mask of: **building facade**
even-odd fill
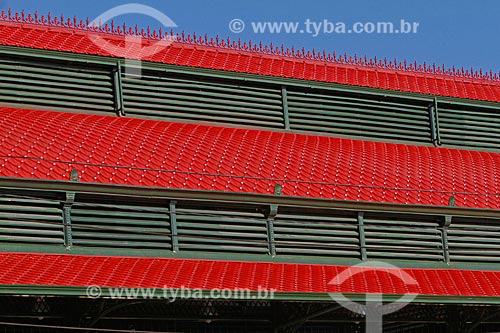
[[[133,30],[119,26],[88,27],[88,21],[2,12],[0,16],[0,259],[0,331],[5,332],[142,332],[366,332],[367,308],[382,301],[384,332],[494,332],[500,325],[500,280],[500,81],[496,74],[284,49],[215,38]],[[157,53],[144,55],[137,51],[147,47],[158,47]],[[361,307],[352,310],[345,301],[360,303]],[[124,43],[124,37],[136,36],[134,43]]]

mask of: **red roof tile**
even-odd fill
[[[128,39],[126,44],[121,26],[96,28],[88,28],[88,23],[56,17],[49,18],[20,14],[15,15],[2,12],[0,16],[0,45],[4,45],[124,58],[138,59],[162,63],[264,75],[311,80],[444,96],[500,102],[500,82],[497,74],[452,69],[448,70],[441,67],[383,61],[372,59],[332,55],[321,53],[275,48],[217,39],[172,35],[169,40],[176,40],[168,46],[158,44],[158,52],[151,55],[145,55],[138,51],[138,43]],[[160,37],[154,33],[127,31],[127,36],[137,34],[144,37],[141,43],[145,46],[155,45]],[[104,49],[95,43],[97,36],[102,41],[117,46]]]
[[[82,182],[91,182],[233,192],[272,193],[276,183],[283,185],[283,195],[365,201],[447,206],[450,195],[455,195],[457,206],[500,209],[500,154],[494,153],[355,140],[248,129],[232,128],[84,114],[74,114],[0,107],[0,176],[6,177],[69,180],[70,171],[75,168],[80,171]]]
[[[407,294],[456,296],[500,296],[500,271],[490,271],[446,269],[394,268],[386,267],[380,268],[355,266],[351,267],[330,265],[207,260],[154,258],[90,256],[74,255],[22,253],[0,253],[0,285],[62,286],[84,287],[89,286],[143,288],[178,288],[210,290],[215,289],[225,289],[274,290],[278,292],[337,293],[379,293],[396,295]]]

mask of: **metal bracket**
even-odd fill
[[[71,170],[70,175],[70,181],[77,182],[79,182],[80,179],[78,170],[75,168]]]
[[[451,225],[452,221],[452,215],[445,215],[444,218],[443,225],[444,227],[448,227]],[[455,207],[456,205],[456,201],[454,197],[455,196],[450,196],[448,203],[448,206],[451,207]]]

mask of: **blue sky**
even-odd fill
[[[137,0],[130,1],[116,0],[88,0],[84,1],[54,0],[47,1],[33,0],[0,0],[0,7],[33,12],[59,14],[93,19],[109,9],[118,5],[132,3],[141,3],[155,8],[167,15],[177,24],[176,30],[246,40],[290,46],[332,52],[362,55],[373,57],[432,63],[441,65],[500,71],[500,0],[464,1],[459,0],[411,1],[379,1],[359,0],[355,1],[311,0],[307,1],[289,0],[253,0],[249,1],[227,0]],[[251,26],[252,22],[299,22],[302,30],[307,19],[315,23],[327,21],[335,23],[344,22],[348,28],[356,22],[393,22],[399,26],[400,20],[420,23],[416,34],[352,34],[320,33],[315,37],[307,33],[254,33]],[[161,26],[158,22],[146,16],[138,14],[128,14],[117,17],[116,21],[131,24]],[[239,34],[231,32],[228,26],[229,22],[237,17],[245,22],[245,30]]]

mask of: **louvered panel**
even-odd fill
[[[368,95],[351,95],[344,93],[325,91],[305,91],[289,89],[287,93],[290,122],[291,128],[302,131],[311,131],[333,135],[378,140],[406,141],[431,145],[428,112],[427,107],[407,100],[401,101],[382,99],[376,99]]]
[[[8,58],[2,57],[0,61],[0,103],[19,104],[34,107],[45,107],[55,110],[68,111],[95,112],[107,114],[114,114],[113,82],[110,68],[101,67],[93,65],[80,66],[59,62],[29,60],[22,58]]]
[[[62,213],[61,206],[59,201],[48,198],[29,196],[28,197],[25,192],[23,197],[4,194],[0,194],[0,242],[5,244],[9,243],[14,244],[53,245],[63,245],[64,241],[63,230]]]
[[[320,256],[351,257],[360,258],[360,249],[358,228],[356,218],[347,216],[306,215],[286,213],[279,212],[274,222],[274,233],[276,250],[277,254],[308,256],[315,255]]]
[[[167,208],[159,207],[137,206],[113,204],[75,203],[72,208],[71,212],[73,239],[73,245],[78,246],[86,246],[143,249],[171,249],[171,233],[169,212]]]
[[[500,149],[500,113],[498,110],[470,109],[463,109],[443,107],[439,107],[439,114],[440,134],[443,145],[447,146],[452,146],[469,147],[478,149],[482,148],[489,149]]]
[[[180,250],[203,251],[217,251],[232,252],[255,253],[268,253],[266,221],[262,214],[255,212],[240,210],[220,210],[213,208],[177,207],[177,224]]]
[[[281,95],[280,89],[275,88],[261,87],[249,85],[241,85],[236,82],[225,83],[212,80],[203,80],[195,77],[191,78],[167,76],[144,72],[142,77],[134,77],[127,75],[123,77],[123,83],[124,105],[127,115],[155,117],[167,120],[180,121],[197,121],[223,123],[237,125],[262,126],[272,128],[283,128],[284,124]]]
[[[454,219],[448,230],[448,244],[450,251],[450,257],[451,261],[491,262],[500,262],[500,220],[480,220],[468,220]]]
[[[412,259],[441,261],[444,260],[442,241],[442,233],[437,222],[409,218],[405,218],[398,216],[377,216],[375,217],[365,216],[364,225],[367,253],[368,259]]]

